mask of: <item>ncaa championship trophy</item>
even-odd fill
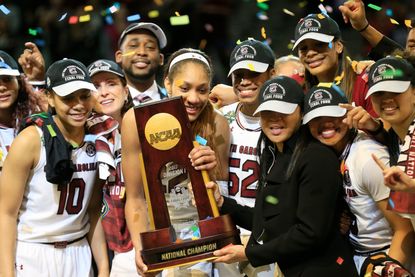
[[[140,234],[142,246],[141,256],[151,272],[177,266],[190,264],[205,260],[215,259],[212,252],[230,244],[240,244],[239,233],[229,215],[219,215],[215,200],[212,191],[206,189],[205,184],[209,179],[207,172],[195,170],[191,164],[188,154],[197,143],[193,141],[189,120],[181,97],[176,97],[158,101],[147,103],[134,108],[139,138],[142,152],[139,158],[146,201],[148,208],[150,226],[151,230]],[[187,187],[191,181],[196,208],[192,203],[191,191]]]

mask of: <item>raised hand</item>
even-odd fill
[[[350,0],[343,3],[344,4],[339,6],[339,9],[342,14],[344,22],[346,23],[350,22],[350,23],[355,30],[359,31],[363,29],[367,26],[368,23],[365,12],[365,7],[363,1],[359,0]]]
[[[381,126],[380,122],[377,120],[371,117],[369,113],[362,107],[361,106],[355,107],[354,105],[350,104],[339,104],[340,107],[347,109],[347,114],[345,119],[343,119],[343,122],[349,126],[349,128],[354,128],[367,131],[374,132],[378,130]]]
[[[45,81],[45,62],[43,56],[38,48],[35,43],[29,42],[25,42],[25,48],[23,52],[20,56],[18,60],[19,64],[21,65],[22,69],[26,76],[30,81]]]
[[[396,166],[388,167],[378,158],[372,153],[372,157],[378,166],[382,169],[384,178],[384,182],[386,186],[393,190],[398,191],[403,191],[415,193],[415,180],[410,177],[404,172]]]

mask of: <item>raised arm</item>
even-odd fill
[[[402,47],[397,43],[384,35],[372,26],[371,26],[366,17],[364,2],[361,0],[344,1],[343,5],[338,6],[341,12],[345,23],[350,22],[351,26],[363,36],[369,43],[373,48],[371,55],[374,59],[378,59],[388,54],[390,54],[396,49],[402,49]]]

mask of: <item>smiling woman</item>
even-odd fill
[[[92,273],[91,258],[91,249],[98,268],[98,274],[108,275],[109,271],[104,238],[99,218],[99,213],[101,206],[101,185],[97,181],[97,154],[94,137],[86,134],[86,123],[95,102],[90,92],[96,90],[90,80],[84,65],[77,60],[65,59],[53,63],[46,73],[48,96],[48,102],[53,114],[42,114],[31,117],[33,123],[20,132],[14,141],[4,165],[3,171],[0,176],[0,223],[2,236],[0,240],[1,257],[0,262],[1,275],[12,276],[18,271],[17,275],[26,276],[33,274],[37,276],[88,276]]]
[[[389,156],[386,147],[375,141],[363,132],[358,132],[354,129],[350,129],[343,119],[347,116],[346,109],[337,105],[347,103],[347,99],[341,89],[335,85],[327,86],[320,85],[312,88],[307,94],[304,102],[305,112],[303,123],[308,125],[311,135],[320,142],[334,149],[341,160],[340,171],[343,177],[343,186],[345,198],[353,217],[349,238],[355,250],[354,259],[359,273],[365,260],[370,254],[377,255],[381,252],[387,253],[391,257],[404,264],[409,261],[413,248],[411,244],[403,241],[412,241],[414,237],[410,221],[401,217],[387,208],[390,189],[384,186],[382,172],[371,158],[371,154],[375,154],[384,164],[389,164]],[[366,272],[364,265],[362,272]]]
[[[40,111],[40,103],[31,90],[33,89],[26,82],[19,71],[17,62],[7,53],[3,51],[0,51],[0,130],[0,170],[8,152],[8,150],[13,141],[22,122],[24,117],[30,115],[31,113]]]
[[[334,82],[342,88],[350,102],[355,102],[356,106],[361,106],[367,110],[371,115],[377,117],[377,115],[373,110],[371,102],[365,98],[367,90],[367,71],[357,74],[352,66],[352,62],[348,56],[347,50],[341,38],[341,33],[338,24],[326,14],[310,14],[299,21],[295,29],[295,42],[293,50],[297,50],[299,58],[306,68],[305,80],[307,90],[321,82]]]

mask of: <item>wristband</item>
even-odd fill
[[[360,30],[358,30],[358,32],[362,32],[366,30],[369,26],[370,25],[368,21],[365,27],[364,27]]]

